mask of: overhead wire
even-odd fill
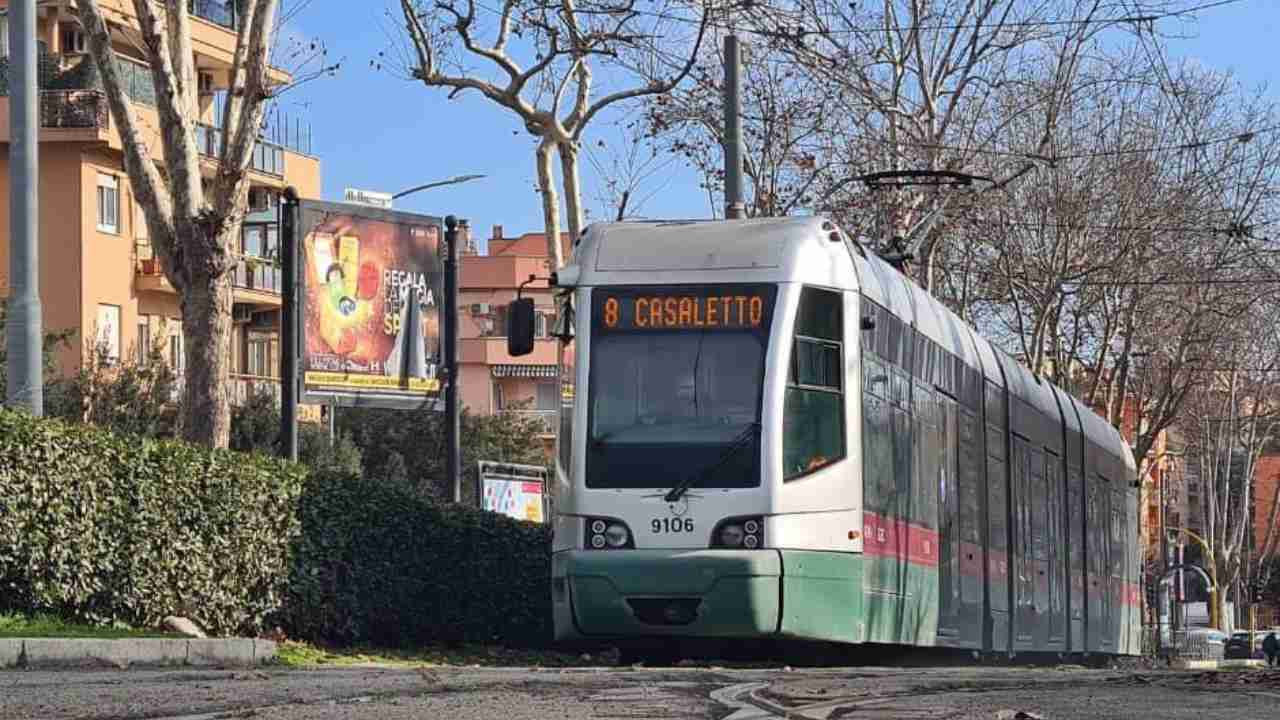
[[[962,23],[927,25],[878,25],[873,28],[852,28],[812,30],[802,30],[796,34],[740,26],[712,21],[707,22],[711,27],[743,34],[773,38],[793,39],[804,36],[859,35],[877,35],[887,32],[910,32],[960,30],[989,28],[996,30],[1008,28],[1063,27],[1087,25],[1152,23],[1159,20],[1186,16],[1202,11],[1251,1],[1247,0],[1217,0],[1181,9],[1151,14],[1095,18],[1065,18],[995,22],[989,24],[981,23]],[[629,9],[629,13],[698,25],[701,21],[695,18],[656,11]]]

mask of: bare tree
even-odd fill
[[[561,0],[557,2],[504,0],[499,12],[492,12],[472,0],[445,0],[429,3],[419,0],[400,0],[411,51],[407,64],[411,76],[429,87],[449,88],[452,95],[471,90],[515,114],[538,143],[535,156],[549,255],[555,267],[562,265],[560,198],[554,182],[552,154],[559,155],[569,236],[576,237],[583,228],[579,168],[580,145],[585,129],[606,109],[638,98],[666,93],[681,83],[692,69],[713,14],[710,4],[661,4],[652,10],[641,10],[635,0]],[[656,46],[659,38],[677,36],[685,25],[677,20],[686,20],[697,29],[687,41],[688,50],[674,60]],[[596,63],[629,78],[634,84],[599,95],[594,84]],[[516,45],[527,48],[527,60],[517,60],[511,38],[518,38]],[[492,43],[481,39],[488,25],[493,35]],[[470,69],[468,61],[481,62],[485,70]]]
[[[843,218],[856,186],[847,181],[842,157],[858,144],[855,126],[843,112],[832,111],[845,105],[833,96],[841,91],[838,85],[824,77],[808,73],[778,47],[785,42],[768,36],[752,38],[745,48],[741,83],[744,199],[748,217],[781,216],[819,208]],[[684,160],[701,175],[713,217],[723,209],[724,171],[724,56],[709,42],[691,73],[692,82],[668,94],[650,98],[645,107],[644,125],[650,139],[671,154]]]
[[[1262,451],[1280,432],[1280,338],[1273,327],[1274,305],[1239,323],[1241,332],[1231,347],[1234,364],[1223,369],[1189,404],[1183,422],[1192,439],[1190,450],[1198,460],[1207,503],[1205,521],[1206,569],[1219,592],[1214,616],[1221,619],[1227,589],[1236,588],[1240,580],[1250,573],[1246,541],[1254,534],[1254,489],[1257,461]]]
[[[894,0],[866,5],[835,0],[808,0],[764,7],[756,12],[760,30],[790,39],[789,50],[799,64],[842,85],[848,92],[842,111],[859,122],[864,138],[875,146],[868,163],[853,173],[875,170],[971,170],[977,160],[994,152],[1005,159],[995,179],[1003,183],[1024,175],[1052,154],[1050,145],[1061,102],[1077,89],[1075,79],[1078,62],[1097,37],[1126,11],[1126,3],[1107,0],[1057,0],[1049,2],[1018,0],[979,0],[959,4],[942,0]],[[949,195],[906,188],[879,194],[879,209],[887,236],[903,237],[920,219],[948,206]],[[1035,63],[1049,68],[1051,81],[1022,108],[995,108],[993,100]],[[1004,123],[1023,115],[1037,117],[1042,133],[1031,145],[1011,149],[1005,142]],[[941,228],[924,236],[919,250],[917,279],[925,288],[933,287],[935,251],[948,235]]]
[[[230,364],[231,296],[230,272],[246,206],[249,186],[247,172],[263,120],[265,104],[272,93],[268,65],[278,0],[243,0],[230,76],[229,89],[221,120],[223,136],[214,176],[203,185],[195,128],[201,117],[188,3],[184,0],[133,0],[131,6],[139,24],[135,29],[108,25],[99,0],[79,0],[77,12],[88,39],[89,51],[101,76],[110,111],[122,139],[125,166],[136,202],[144,212],[151,242],[163,272],[179,293],[187,358],[181,430],[186,440],[224,448],[229,437],[230,417],[226,388]],[[131,43],[141,51],[150,69],[159,121],[159,148],[148,147],[148,138],[117,68],[114,44]]]
[[[676,159],[645,140],[638,121],[628,122],[617,142],[609,143],[602,139],[584,145],[587,157],[599,179],[594,198],[602,211],[602,216],[617,221],[643,217],[643,207],[664,188],[666,177]]]

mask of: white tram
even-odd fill
[[[560,338],[575,356],[572,400],[562,408],[555,485],[552,595],[557,639],[643,640],[656,638],[787,639],[950,647],[997,653],[1134,654],[1140,651],[1135,465],[1118,432],[1088,408],[997,350],[937,301],[822,217],[754,220],[595,224],[576,240],[571,263],[552,278],[562,294]],[[512,350],[519,355],[532,345],[532,306],[512,307]]]

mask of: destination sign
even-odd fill
[[[621,291],[609,289],[599,290],[593,303],[595,326],[608,331],[653,330],[767,330],[774,293],[772,287],[751,287],[681,288],[631,288]]]

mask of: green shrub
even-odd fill
[[[453,486],[445,478],[445,430],[443,413],[428,409],[405,411],[394,410],[342,408],[338,413],[338,427],[343,436],[349,436],[361,453],[363,474],[368,477],[406,480],[433,498],[445,502],[453,500]],[[543,428],[539,421],[516,414],[477,415],[464,408],[460,418],[461,480],[461,503],[477,505],[478,462],[485,460],[546,466],[550,472],[549,457],[540,434]]]
[[[100,622],[119,620],[136,627],[152,627],[167,614],[185,614],[216,635],[257,632],[280,605],[288,566],[288,550],[297,533],[297,502],[304,478],[304,469],[264,456],[203,449],[177,442],[116,435],[91,427],[37,419],[23,413],[0,409],[0,610],[55,613],[63,617]]]
[[[495,642],[516,647],[542,646],[551,640],[550,573],[550,527],[521,522],[466,506],[437,504],[415,486],[334,473],[314,473],[308,480],[300,505],[301,533],[294,549],[283,626],[292,637],[338,644],[369,643],[393,647],[435,642]]]

